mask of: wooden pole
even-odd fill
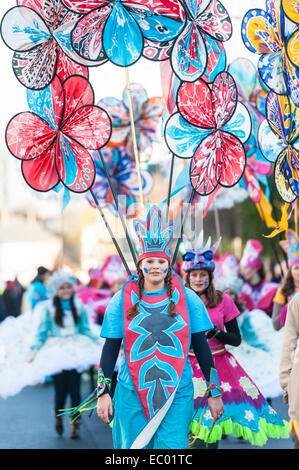
[[[110,189],[111,189],[112,193],[119,216],[123,227],[130,250],[132,257],[134,261],[135,265],[137,265],[137,257],[135,251],[134,246],[130,238],[126,224],[122,213],[119,207],[117,196],[114,189],[109,173],[105,160],[100,150],[98,150],[98,152],[100,156],[104,171],[108,181]]]
[[[220,222],[218,209],[215,206],[214,210],[214,214],[215,222],[216,227],[217,239],[219,239],[221,234],[220,231]],[[219,248],[220,254],[221,257],[222,255],[222,253],[221,244]]]
[[[183,219],[181,227],[181,231],[180,236],[177,241],[176,247],[174,253],[173,258],[171,262],[171,267],[173,267],[175,263],[179,247],[180,244],[182,240],[183,236],[184,225],[185,225],[189,211],[189,207],[192,203],[195,192],[194,188],[192,188],[192,190],[190,198],[187,209],[186,210]]]
[[[136,163],[136,168],[138,177],[138,181],[140,198],[140,203],[143,216],[145,215],[143,196],[142,183],[139,158],[136,136],[133,111],[131,96],[130,88],[130,84],[128,68],[126,67],[125,66],[126,82],[126,89],[128,97],[128,101],[130,114],[130,118],[132,135],[133,144],[135,161]]]
[[[121,250],[116,240],[109,224],[101,207],[92,189],[90,189],[90,192],[99,211],[107,228],[109,233],[116,248],[120,257],[129,276],[131,276],[131,272],[129,268]]]
[[[167,205],[166,210],[166,219],[168,222],[170,204],[170,199],[172,184],[173,175],[174,163],[174,156],[172,153],[171,165],[170,169],[170,173],[168,189]]]

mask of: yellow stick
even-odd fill
[[[130,89],[130,85],[128,68],[126,67],[125,66],[126,80],[126,89],[128,97],[128,101],[130,113],[131,128],[134,152],[138,181],[139,188],[140,198],[141,209],[144,216],[144,203],[143,199],[142,182],[141,175],[139,158],[136,137],[134,121],[133,110]]]

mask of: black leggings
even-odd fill
[[[60,410],[65,408],[65,404],[67,396],[70,395],[71,401],[71,407],[75,407],[79,405],[81,401],[80,387],[81,373],[79,373],[74,369],[70,370],[64,370],[61,372],[52,376],[53,381],[55,390],[55,396],[54,401],[55,405],[55,411],[57,415]]]

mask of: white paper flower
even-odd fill
[[[204,418],[208,420],[208,419],[212,419],[212,416],[210,410],[208,409],[204,415]]]
[[[254,420],[254,416],[251,410],[245,410],[245,420],[246,418],[249,422],[250,421]]]
[[[221,387],[224,392],[228,392],[226,391],[230,392],[232,387],[231,386],[228,382],[221,382]]]
[[[199,378],[193,377],[194,393],[194,398],[203,397],[206,392],[207,388],[206,383],[202,378]]]
[[[235,358],[231,357],[230,359],[229,357],[229,361],[232,366],[232,367],[236,367],[237,366],[237,362],[236,362]]]
[[[239,382],[241,386],[247,395],[248,395],[253,399],[257,399],[259,395],[259,392],[255,385],[252,383],[248,377],[241,377],[239,380]]]

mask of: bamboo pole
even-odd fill
[[[168,222],[169,214],[170,204],[170,200],[172,184],[173,177],[174,161],[174,155],[172,154],[171,164],[170,171],[169,183],[168,190],[167,204],[166,211],[166,219]]]
[[[181,227],[181,231],[180,236],[177,241],[176,247],[174,253],[171,263],[171,267],[173,267],[176,261],[178,251],[180,243],[181,243],[183,236],[184,227],[187,219],[187,216],[189,212],[189,208],[192,203],[195,192],[194,188],[192,188],[192,190],[190,198],[187,209],[186,210],[183,219]]]
[[[135,251],[134,246],[130,238],[126,224],[122,213],[119,207],[117,196],[114,189],[109,173],[105,160],[99,148],[98,152],[100,156],[104,171],[108,181],[114,200],[117,209],[126,237],[130,250],[132,257],[134,261],[135,265],[137,265],[137,257]]]
[[[142,184],[141,173],[140,168],[140,164],[136,136],[134,119],[132,103],[131,96],[130,87],[129,72],[127,67],[125,67],[126,81],[126,89],[128,97],[128,101],[130,114],[130,118],[132,135],[133,144],[135,161],[136,163],[136,168],[138,177],[138,181],[140,198],[140,203],[143,216],[145,215],[143,195]]]
[[[131,272],[129,268],[121,250],[117,242],[109,224],[101,207],[92,189],[90,189],[90,192],[99,211],[106,226],[114,244],[122,261],[125,268],[129,276],[131,276]]]
[[[220,221],[218,209],[215,206],[214,211],[215,225],[216,227],[217,239],[219,239],[221,235],[220,225]],[[220,254],[221,257],[222,255],[222,251],[221,244],[219,248]]]

